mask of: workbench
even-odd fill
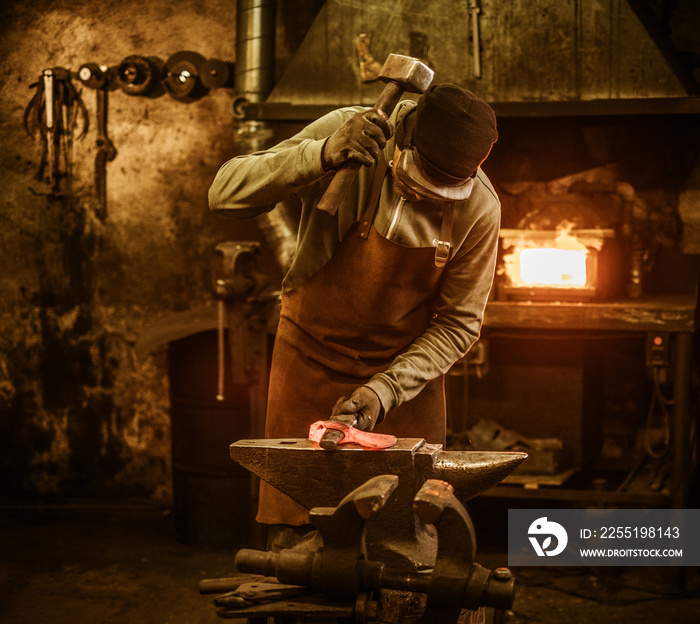
[[[631,494],[600,491],[588,492],[563,488],[528,488],[502,483],[487,492],[486,496],[587,501],[656,506],[670,505],[675,508],[687,507],[692,452],[690,440],[692,411],[691,404],[691,380],[693,365],[693,335],[696,329],[697,297],[695,285],[697,281],[693,280],[686,293],[671,293],[645,296],[639,299],[601,302],[560,302],[492,301],[487,304],[482,335],[488,337],[490,331],[511,330],[521,332],[555,330],[602,332],[631,332],[641,335],[660,332],[669,334],[672,359],[670,365],[673,381],[673,404],[671,424],[672,438],[672,474],[670,495],[652,492]]]

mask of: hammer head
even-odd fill
[[[379,79],[385,82],[397,83],[405,92],[422,93],[429,87],[434,75],[433,70],[416,58],[395,54],[389,54],[383,66],[379,75]]]

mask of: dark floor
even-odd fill
[[[170,511],[150,504],[44,504],[33,502],[4,501],[0,505],[0,622],[11,624],[203,624],[226,621],[216,617],[211,597],[198,594],[199,580],[234,575],[232,549],[218,549],[188,545],[175,539]],[[515,568],[518,590],[513,610],[506,619],[509,624],[558,622],[602,624],[700,621],[700,586],[697,570],[688,568],[685,596],[674,590],[676,569],[644,568],[606,571],[607,577],[597,576],[593,571],[575,568]],[[488,569],[506,564],[506,557],[491,546],[477,560]]]

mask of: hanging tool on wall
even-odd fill
[[[471,27],[472,49],[472,54],[473,72],[475,78],[481,78],[481,65],[480,48],[481,44],[480,40],[479,15],[481,11],[480,4],[480,0],[468,0],[468,10],[470,15]]]
[[[98,202],[97,217],[102,220],[106,217],[107,209],[107,178],[106,163],[114,160],[118,152],[107,135],[108,105],[108,82],[96,89],[96,111],[98,136],[96,141],[97,151],[95,158],[94,179],[95,193]]]
[[[188,103],[196,100],[209,93],[201,79],[202,69],[206,60],[201,54],[190,51],[182,51],[174,54],[166,61],[163,71],[164,76],[160,83],[168,95],[179,101]]]
[[[370,49],[371,45],[371,37],[367,34],[359,34],[355,39],[355,44],[358,54],[359,65],[360,71],[360,75],[362,82],[370,82],[379,79],[380,73],[382,69],[382,64],[375,60]]]
[[[86,63],[79,69],[78,77],[85,86],[96,91],[96,114],[98,135],[96,141],[97,152],[95,157],[94,178],[94,190],[97,201],[96,216],[101,220],[105,220],[107,208],[106,163],[112,161],[117,156],[117,151],[107,134],[108,96],[112,76],[105,67],[92,63]]]
[[[159,59],[153,57],[149,58],[138,55],[130,55],[123,59],[117,69],[117,81],[122,91],[128,95],[141,96],[152,94],[157,86],[161,70],[159,66],[161,63]]]
[[[34,193],[54,196],[71,194],[72,147],[78,116],[83,124],[77,138],[81,139],[86,135],[89,125],[88,113],[78,93],[72,83],[70,70],[59,67],[44,69],[36,83],[29,86],[36,90],[24,112],[24,126],[28,134],[34,139],[38,134],[42,141],[42,153],[36,179],[48,182],[50,189],[49,193]]]

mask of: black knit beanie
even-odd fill
[[[490,105],[471,92],[453,84],[432,85],[419,99],[415,111],[415,126],[411,143],[417,150],[428,175],[440,184],[456,185],[473,176],[480,165],[485,160],[498,137],[495,114]]]

